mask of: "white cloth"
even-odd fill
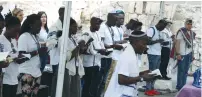
[[[50,27],[49,32],[51,32],[61,30],[61,32],[63,28],[62,27],[62,23],[60,19],[59,19]]]
[[[123,35],[124,33],[122,28],[120,27],[121,28],[114,26],[116,27],[112,27],[112,28],[114,32],[114,41],[122,41],[123,39]],[[115,60],[119,60],[120,54],[124,51],[120,50],[113,50],[112,55],[112,59]],[[121,45],[121,44],[120,43],[120,45]]]
[[[104,97],[122,97],[122,95],[127,95],[129,97],[138,97],[138,96],[137,93],[138,95],[137,86],[134,84],[130,84],[129,86],[121,85],[118,83],[118,75],[120,74],[130,77],[135,77],[139,76],[139,72],[138,59],[136,54],[133,48],[129,43],[127,46],[127,47],[123,53],[121,54],[120,59],[120,61],[119,59],[115,68],[115,70],[113,74],[108,87],[105,93]]]
[[[39,34],[38,35],[40,43],[41,42],[45,42],[47,39],[48,32],[43,28],[42,27]]]
[[[41,76],[40,66],[40,62],[39,55],[37,55],[33,57],[29,60],[21,64],[20,63],[19,69],[19,73],[23,73],[30,74],[34,77],[38,77]],[[39,40],[34,37],[36,36],[29,34],[31,33],[26,32],[24,33],[19,37],[18,42],[18,50],[21,51],[31,52],[37,50],[38,48],[37,49],[37,45],[36,41]]]
[[[17,77],[19,73],[18,72],[19,64],[13,62],[9,64],[10,65],[3,70],[5,70],[3,78],[3,84],[14,85],[18,84],[18,80]],[[14,47],[13,48],[11,47],[11,43],[3,34],[1,35],[0,36],[0,44],[3,45],[3,52],[10,52],[14,51],[12,49],[15,49],[17,52],[17,49],[16,45],[13,44]],[[9,55],[13,58],[14,58],[18,57],[18,53],[16,52],[17,53],[10,53]]]
[[[173,35],[171,31],[169,30],[171,29],[166,28],[162,31],[160,32],[163,34],[161,34],[165,42],[169,42],[169,45],[163,46],[164,47],[170,48],[171,50],[172,46],[172,42],[173,44],[171,36]]]
[[[72,58],[71,60],[72,52],[76,47],[78,44],[75,39],[74,40],[71,36],[71,38],[67,38],[68,48],[66,49],[67,59],[66,60],[67,64],[66,62],[66,67],[69,71],[69,75],[74,75],[72,76],[76,75],[76,65],[78,68],[78,73],[81,78],[85,73],[84,72],[84,70],[82,60],[80,56],[81,55],[77,56],[76,60],[75,58]]]
[[[179,32],[177,36],[176,35],[176,39],[180,41],[180,53],[179,51],[180,55],[186,55],[192,52],[192,47],[188,48],[186,45],[186,41],[184,39],[182,33],[184,32]],[[188,33],[190,34],[190,30]]]
[[[114,32],[112,31],[111,27],[109,27],[105,24],[107,23],[102,23],[98,32],[99,32],[102,38],[104,38],[104,44],[110,45],[114,45],[113,44],[112,34],[110,34]]]
[[[146,33],[148,37],[152,37],[153,36],[152,40],[154,41],[155,40],[162,39],[160,33],[156,28],[154,25],[153,28],[149,28],[146,32]],[[162,48],[160,43],[155,43],[157,44],[150,45],[148,46],[149,48],[147,52],[148,54],[155,55],[161,55],[161,48]],[[155,29],[155,34],[154,32]],[[154,31],[153,29],[154,27]]]
[[[59,38],[58,40],[55,33],[53,36],[49,37],[48,36],[47,43],[49,46],[48,47],[50,51],[50,64],[53,65],[58,65],[59,64],[60,56],[60,49],[61,39]],[[49,32],[49,34],[54,31],[56,31],[56,32],[60,30],[62,31],[62,23],[60,19],[59,19],[50,27]],[[56,44],[58,44],[57,48],[56,46],[55,48]]]
[[[134,30],[127,29],[125,25],[123,26],[122,26],[124,33],[125,34],[130,35],[133,31]]]
[[[92,55],[83,55],[83,66],[86,67],[98,66],[101,67],[101,57],[102,59],[101,55],[95,50],[101,49],[105,49],[103,41],[102,42],[101,37],[99,33],[97,32],[92,32],[89,30],[87,31],[94,40],[89,46],[87,52]]]

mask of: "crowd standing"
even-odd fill
[[[86,29],[81,30],[82,33],[78,33],[78,24],[72,17],[70,18],[69,33],[68,37],[65,38],[68,44],[65,52],[67,56],[65,67],[63,90],[62,97],[138,97],[137,83],[145,81],[146,83],[146,88],[145,95],[153,96],[161,94],[154,87],[155,80],[159,79],[168,80],[172,79],[167,76],[167,68],[170,56],[175,56],[178,61],[177,63],[178,67],[177,82],[176,89],[180,90],[186,83],[189,67],[194,58],[193,55],[193,40],[196,34],[191,30],[193,21],[191,19],[187,19],[184,27],[180,28],[176,35],[170,30],[172,23],[165,18],[161,19],[157,24],[151,27],[145,32],[141,31],[143,23],[136,19],[132,19],[126,24],[124,24],[124,20],[125,14],[123,10],[113,10],[107,14],[107,22],[97,17],[92,17],[90,20],[90,27]],[[52,75],[50,79],[52,83],[49,87],[50,91],[49,96],[55,97],[56,93],[57,79],[60,56],[61,40],[65,8],[61,7],[58,11],[59,18],[57,20],[49,29],[47,26],[48,15],[43,11],[38,12],[38,14],[34,14],[28,15],[26,19],[23,22],[23,10],[17,8],[5,15],[5,18],[0,14],[0,52],[9,52],[8,60],[0,61],[1,72],[3,75],[2,97],[16,97],[17,90],[20,85],[21,97],[41,97],[37,94],[40,90],[41,81],[45,66],[49,63],[52,67]],[[140,71],[139,68],[143,61],[141,57],[142,54],[147,54],[149,65],[149,70],[144,71]],[[157,76],[149,73],[156,69],[160,69],[162,77]],[[0,7],[0,11],[2,11],[2,7]],[[174,55],[170,52],[175,52]]]

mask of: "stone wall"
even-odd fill
[[[106,21],[107,13],[115,9],[120,9],[124,10],[125,14],[125,23],[126,23],[132,18],[138,18],[144,24],[142,30],[144,31],[151,26],[156,24],[160,18],[160,2],[158,1],[153,2],[133,1],[109,1],[105,0],[91,1],[80,0],[78,1],[73,1],[72,9],[72,13],[71,16],[80,24],[82,24],[84,30],[85,29],[90,26],[89,25],[90,18],[93,16],[96,16],[101,18]],[[201,28],[201,13],[202,15],[201,9],[200,2],[189,1],[187,2],[183,1],[175,2],[170,1],[166,1],[165,4],[165,8],[163,17],[166,17],[172,21],[173,23],[171,30],[172,30],[174,34],[179,28],[184,26],[184,20],[187,18],[192,18],[194,21],[194,26],[193,30],[197,33],[197,42],[195,42],[196,47],[195,49],[197,53],[198,53],[201,48],[201,35],[202,37]],[[39,1],[35,0],[31,1],[15,1],[10,2],[4,1],[0,1],[0,5],[3,5],[4,9],[2,13],[4,13],[8,12],[8,9],[12,9],[16,6],[24,10],[24,12],[25,16],[26,16],[32,13],[36,13],[39,11],[44,11],[47,13],[48,17],[48,26],[50,27],[58,18],[58,11],[59,7],[64,5],[64,1]]]

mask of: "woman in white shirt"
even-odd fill
[[[19,54],[27,54],[32,56],[27,56],[28,60],[20,65],[19,70],[19,80],[21,81],[22,91],[22,97],[36,97],[40,82],[39,84],[39,78],[41,75],[40,67],[40,63],[39,54],[44,54],[42,53],[48,49],[42,48],[40,48],[39,39],[37,36],[37,35],[40,31],[41,27],[41,19],[38,15],[34,14],[30,14],[32,15],[27,16],[27,18],[24,22],[22,26],[20,36],[18,42],[18,46]]]
[[[49,28],[48,30],[47,23],[47,15],[44,11],[40,11],[39,13],[38,11],[38,14],[41,18],[41,29],[39,34],[36,35],[38,35],[40,44],[44,47],[46,46],[46,42],[48,34]],[[43,73],[43,71],[45,67],[48,62],[48,55],[49,57],[47,50],[46,53],[43,53],[45,54],[40,56],[41,64],[41,70]]]
[[[14,17],[10,14],[9,14],[5,16],[6,29],[4,34],[0,35],[1,52],[10,52],[9,55],[15,61],[10,62],[8,67],[5,68],[4,76],[3,77],[3,97],[14,97],[16,96],[18,81],[17,77],[18,75],[19,59],[19,58],[16,45],[17,43],[12,44],[11,40],[16,38],[16,37],[20,31],[21,23],[20,25],[20,20],[18,18]]]

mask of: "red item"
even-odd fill
[[[175,47],[173,47],[170,54],[170,58],[174,58],[175,54]]]
[[[151,92],[155,95],[160,95],[161,93],[155,90],[151,90]]]
[[[147,90],[149,91],[145,91],[145,95],[151,96],[155,96],[155,95],[152,90]]]

